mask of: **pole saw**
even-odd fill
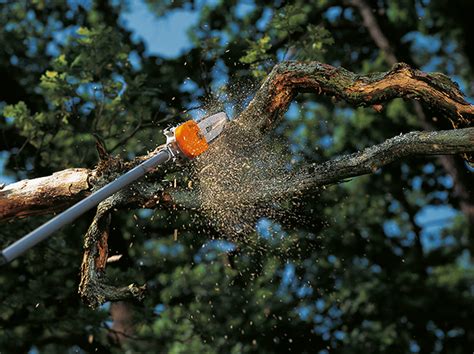
[[[192,120],[187,121],[179,126],[169,129],[165,129],[164,133],[167,139],[165,146],[153,156],[95,192],[12,244],[1,251],[0,264],[7,264],[64,226],[70,223],[89,210],[96,206],[102,201],[149,172],[157,166],[172,160],[183,159],[193,159],[207,150],[210,143],[220,135],[227,121],[227,117],[224,111],[204,118],[198,123]]]

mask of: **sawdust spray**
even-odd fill
[[[259,218],[266,217],[284,224],[285,220],[298,218],[299,201],[301,194],[301,184],[309,177],[305,169],[295,168],[295,157],[290,154],[287,147],[289,143],[280,138],[269,135],[263,135],[255,130],[250,126],[242,126],[240,122],[235,121],[228,124],[224,135],[213,144],[212,151],[201,156],[193,164],[194,180],[198,182],[196,186],[199,196],[201,210],[211,226],[215,228],[225,237],[241,242],[252,242],[251,238],[246,237],[253,231]],[[248,92],[241,92],[237,95],[237,99],[248,96]],[[216,107],[209,107],[209,112],[216,113]]]

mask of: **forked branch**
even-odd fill
[[[435,132],[413,132],[398,136],[354,154],[339,157],[321,164],[305,168],[297,172],[307,176],[299,186],[287,186],[286,193],[293,193],[334,183],[355,176],[372,173],[381,167],[397,160],[415,155],[474,153],[474,129],[473,125],[474,107],[467,102],[457,86],[446,76],[436,73],[428,74],[411,68],[404,64],[396,64],[389,72],[366,75],[358,75],[347,70],[316,62],[285,62],[276,66],[265,80],[248,107],[230,124],[220,139],[224,143],[227,137],[239,135],[257,139],[274,127],[296,95],[301,92],[312,92],[329,96],[342,100],[353,106],[374,106],[378,109],[383,104],[395,98],[408,98],[418,100],[441,118],[449,119],[455,129]],[[195,207],[198,200],[194,191],[184,188],[164,188],[159,179],[162,175],[156,174],[120,192],[101,203],[85,238],[85,249],[81,277],[80,293],[89,305],[96,306],[106,301],[143,296],[144,288],[135,286],[116,288],[102,283],[107,255],[108,226],[112,208],[134,207],[164,207],[178,203],[183,207]],[[127,163],[114,158],[103,162],[94,170],[79,169],[62,171],[48,177],[18,182],[0,189],[0,220],[59,211],[89,194],[115,176],[121,174],[146,158],[149,154]],[[218,154],[218,144],[214,144],[205,154]]]

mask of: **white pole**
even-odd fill
[[[0,256],[0,264],[7,263],[18,257],[37,244],[47,238],[53,233],[73,221],[86,212],[96,206],[105,199],[136,180],[158,165],[165,163],[172,157],[170,151],[166,148],[118,178],[71,207],[9,246],[3,250]]]

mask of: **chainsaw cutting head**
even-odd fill
[[[208,149],[208,143],[204,135],[198,125],[195,121],[190,120],[182,124],[175,129],[175,135],[176,143],[181,153],[185,156],[190,159],[197,157]]]
[[[192,159],[200,155],[208,149],[208,144],[220,135],[227,121],[227,115],[223,112],[204,118],[198,123],[192,120],[185,122],[174,129],[174,139],[178,148],[180,153],[190,159]]]

